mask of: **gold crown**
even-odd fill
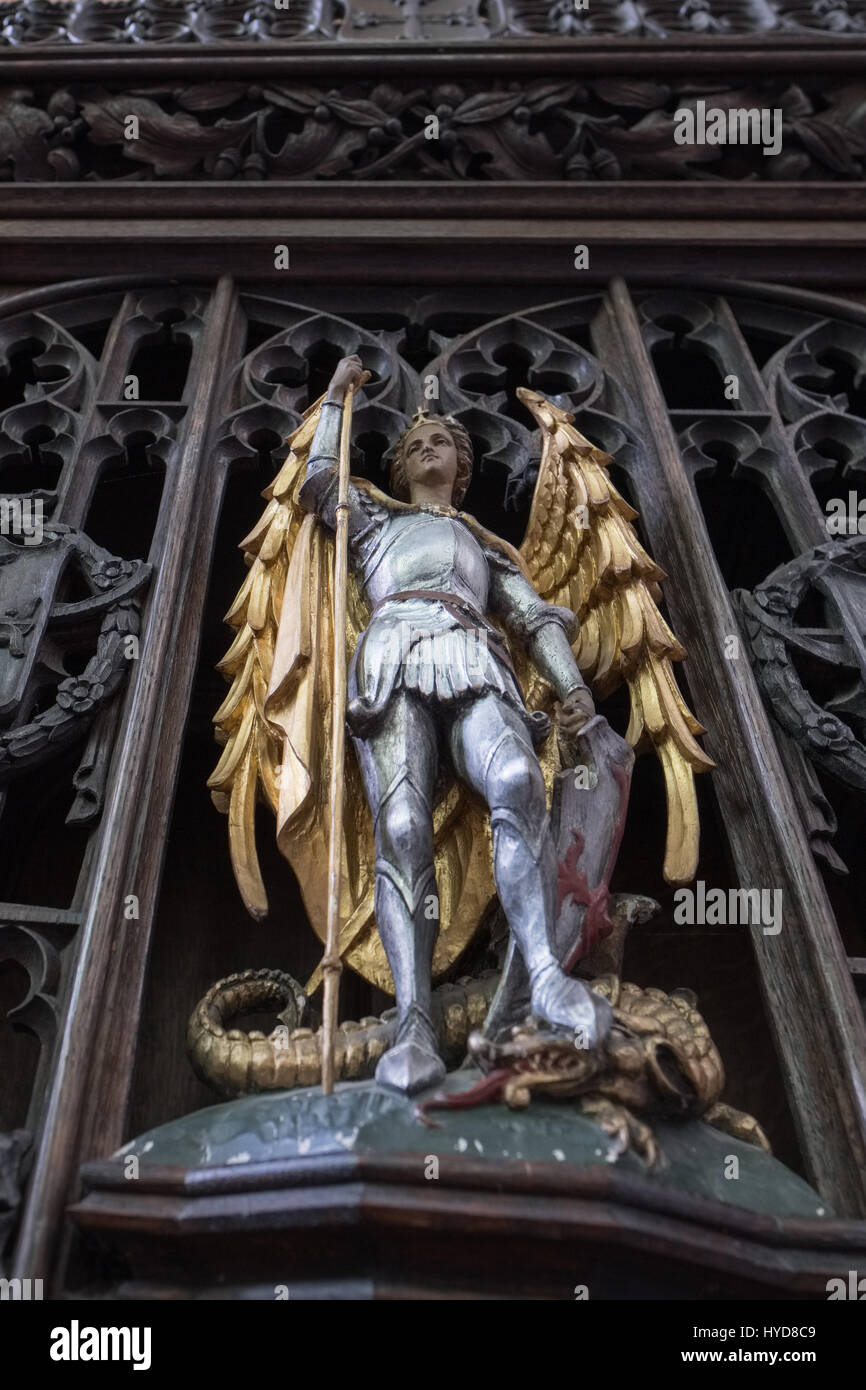
[[[443,423],[455,425],[459,423],[452,415],[432,415],[428,413],[420,406],[416,411],[410,424],[407,428],[406,432],[423,424],[432,423],[430,424]]]

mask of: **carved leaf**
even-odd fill
[[[523,103],[534,111],[539,112],[553,106],[562,104],[574,98],[578,94],[577,84],[573,82],[555,82],[539,81],[530,84],[524,95]]]
[[[811,115],[814,109],[813,104],[799,85],[791,85],[782,95],[779,102],[786,119],[791,120]]]
[[[173,100],[185,110],[192,112],[216,110],[231,106],[245,97],[248,92],[248,84],[242,83],[223,82],[192,85],[175,91],[171,93]]]
[[[866,134],[866,86],[861,82],[838,88],[833,94],[830,111],[825,114],[841,125],[862,135]],[[802,113],[798,112],[793,114],[810,114],[810,112]]]
[[[273,177],[298,178],[306,176],[334,177],[355,169],[351,156],[366,146],[366,135],[360,130],[341,130],[337,127],[312,124],[296,135],[289,135],[279,150],[269,157],[269,168]]]
[[[454,123],[462,125],[487,122],[502,117],[521,105],[525,104],[525,93],[511,93],[491,92],[489,93],[479,93],[465,100],[455,111],[453,117]]]
[[[53,181],[56,176],[50,160],[46,139],[53,129],[52,119],[44,112],[32,105],[33,93],[24,89],[11,89],[0,95],[0,165],[10,160],[17,181]]]
[[[323,103],[334,113],[349,125],[370,128],[379,126],[383,127],[389,118],[388,113],[371,101],[361,100],[347,101],[330,92]]]
[[[390,84],[378,84],[370,94],[370,98],[373,103],[392,115],[398,114],[411,105],[424,100],[425,96],[425,91],[421,88],[411,91],[402,91],[397,87]]]
[[[671,173],[688,174],[687,164],[717,160],[725,147],[678,145],[673,141],[671,117],[661,112],[654,112],[644,117],[628,130],[614,124],[595,130],[594,137],[597,144],[602,145],[616,154],[625,172],[632,168],[669,177]]]
[[[523,125],[509,121],[502,125],[491,128],[460,130],[460,144],[453,157],[453,163],[462,177],[471,174],[470,162],[465,156],[465,151],[487,155],[484,167],[485,176],[499,179],[556,178],[557,160],[543,134],[529,135]]]
[[[650,81],[620,79],[600,80],[593,84],[595,94],[608,105],[652,111],[662,109],[668,100],[670,88]]]
[[[353,171],[355,167],[350,155],[365,147],[366,139],[358,130],[342,132],[334,147],[332,154],[321,162],[317,170],[321,175],[329,177],[336,177],[345,172]]]
[[[279,86],[269,86],[264,88],[262,94],[264,102],[300,113],[312,112],[317,106],[325,105],[325,95],[320,89],[305,87],[286,88]]]
[[[826,117],[816,117],[811,119],[793,122],[792,129],[815,160],[838,173],[856,177],[860,176],[861,168],[854,154],[866,155],[866,141],[853,131],[845,129]]]
[[[211,127],[203,126],[192,116],[186,114],[168,115],[156,103],[140,97],[106,95],[96,100],[82,103],[82,113],[89,126],[93,143],[101,145],[121,145],[126,157],[150,165],[157,176],[177,176],[188,173],[200,165],[208,172],[219,154],[242,143],[254,116],[232,122],[222,121]],[[127,139],[125,133],[126,120],[134,114],[139,120],[139,139]]]

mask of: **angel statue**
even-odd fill
[[[636,516],[606,475],[607,458],[574,428],[571,415],[528,389],[517,393],[542,428],[543,452],[525,539],[518,551],[458,509],[470,482],[474,455],[467,430],[456,419],[418,413],[393,447],[389,496],[366,480],[351,478],[348,495],[349,571],[346,632],[334,632],[334,542],[338,457],[345,398],[363,383],[361,360],[350,355],[339,362],[325,396],[305,416],[258,525],[243,543],[251,569],[227,618],[238,633],[220,668],[234,683],[214,722],[226,747],[209,784],[217,805],[228,813],[234,872],[249,912],[260,918],[268,909],[254,844],[255,801],[261,795],[277,813],[277,845],[293,866],[312,927],[324,941],[327,904],[329,745],[334,643],[344,643],[349,669],[345,720],[352,740],[345,762],[339,954],[356,972],[396,996],[396,1033],[374,1071],[378,1083],[410,1095],[441,1082],[445,1074],[431,1012],[431,982],[446,972],[477,934],[497,896],[509,929],[508,954],[496,1012],[498,1029],[531,1015],[547,1027],[580,1037],[582,1047],[600,1047],[611,1026],[611,1005],[587,983],[568,975],[555,940],[560,867],[547,803],[569,741],[589,726],[606,729],[586,681],[602,696],[625,678],[633,704],[627,742],[655,745],[665,772],[668,802],[667,879],[683,883],[695,874],[698,828],[693,773],[710,765],[693,737],[702,731],[682,701],[670,664],[685,655],[655,605],[662,573],[642,549],[629,522]]]

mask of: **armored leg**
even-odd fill
[[[382,1084],[410,1094],[443,1080],[446,1069],[438,1054],[430,1010],[432,956],[440,917],[433,854],[433,794],[437,769],[436,731],[430,714],[413,695],[397,691],[389,704],[382,727],[371,737],[355,741],[373,820],[376,852],[375,910],[378,928],[393,975],[398,1013],[398,1032],[394,1043],[378,1064],[375,1078]]]
[[[498,696],[491,693],[466,707],[452,726],[450,744],[456,771],[488,802],[493,836],[493,866],[497,891],[514,939],[529,972],[532,1012],[550,1024],[576,1031],[585,1047],[595,1046],[608,1032],[612,1015],[608,1004],[580,982],[565,976],[552,950],[556,908],[557,864],[541,770],[521,718]]]

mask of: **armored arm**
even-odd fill
[[[538,595],[516,565],[502,554],[489,552],[491,582],[490,603],[508,631],[522,643],[542,676],[549,684],[559,699],[563,700],[576,691],[585,690],[586,686],[571,649],[571,639],[577,630],[577,620],[571,610],[547,603]]]
[[[298,501],[305,510],[313,512],[332,530],[336,528],[336,505],[338,489],[339,457],[344,398],[349,385],[356,387],[366,379],[360,360],[356,355],[341,359],[336,369],[321,407],[319,420],[310,449],[305,478],[298,492]],[[349,489],[349,545],[355,545],[369,531],[371,513],[375,511],[364,494],[350,480]]]
[[[320,417],[310,450],[305,479],[298,492],[298,501],[305,510],[315,512],[331,530],[336,526],[335,507],[337,497],[339,450],[343,408],[342,401],[326,399],[322,404]]]

